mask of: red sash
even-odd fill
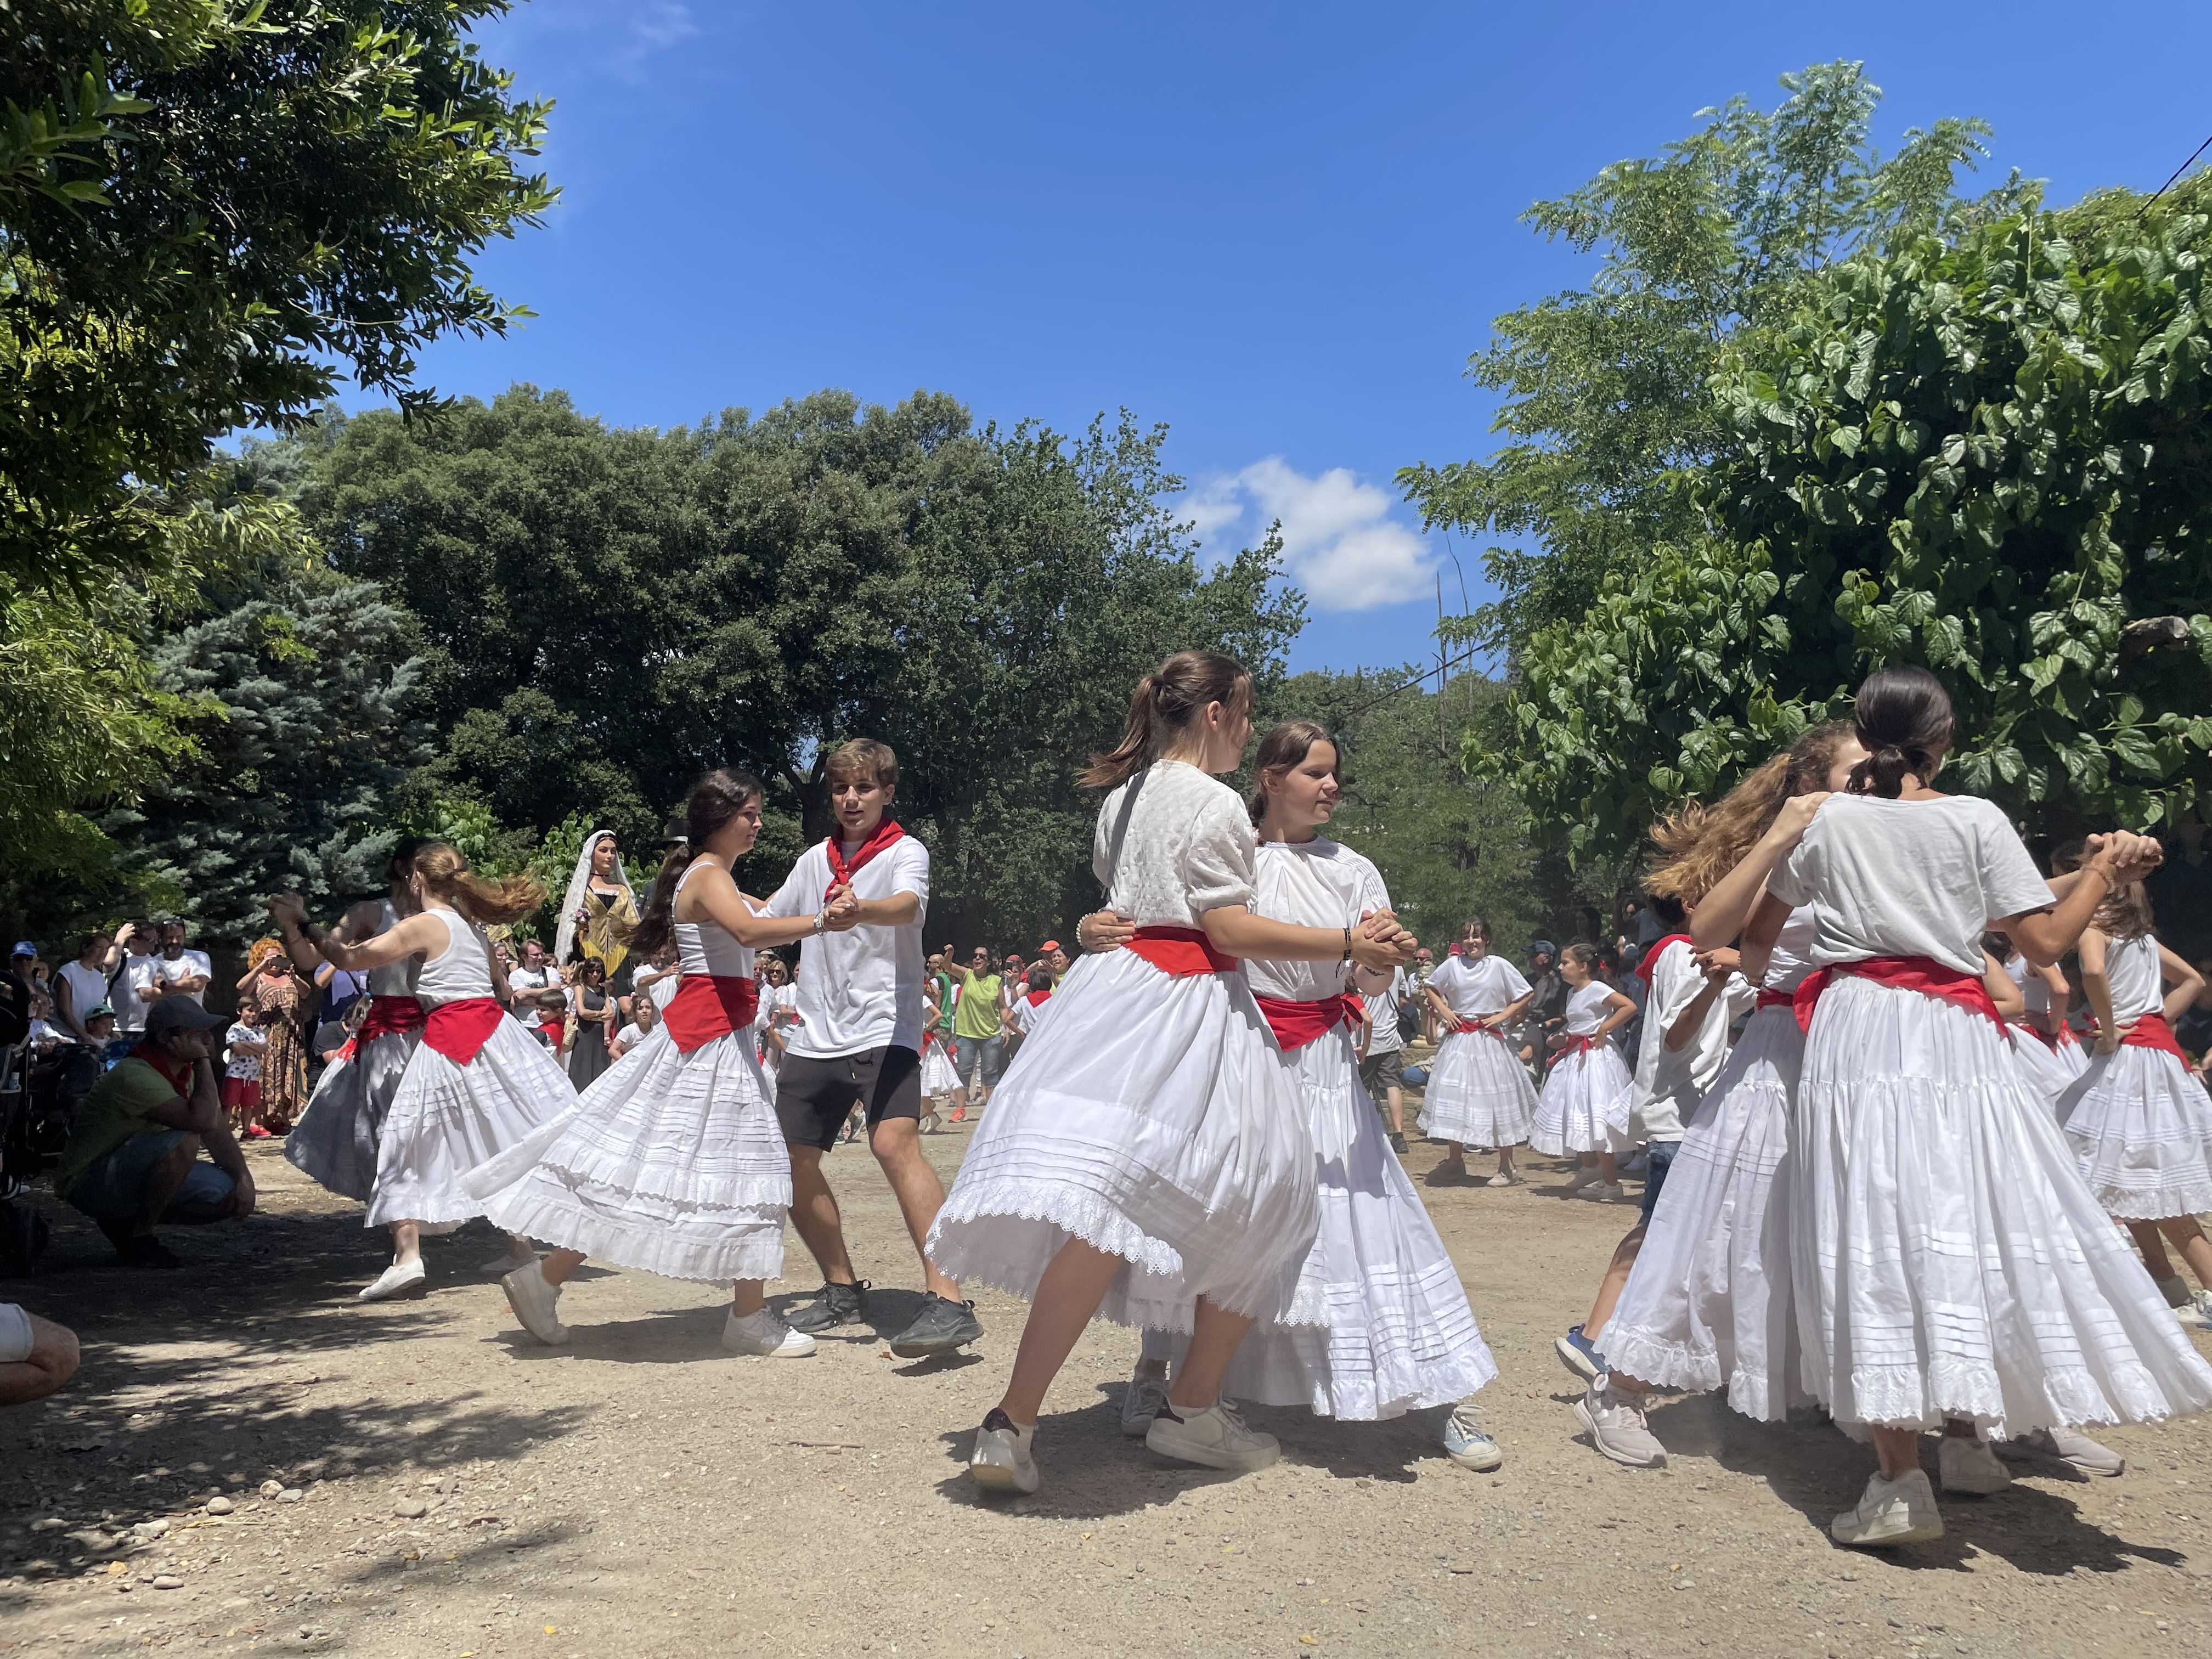
[[[1129,950],[1172,977],[1188,977],[1236,971],[1239,961],[1216,950],[1202,929],[1167,927],[1141,927],[1122,948]]]
[[[1649,990],[1658,956],[1673,943],[1693,944],[1691,936],[1686,933],[1673,933],[1666,936],[1656,941],[1642,954],[1633,971],[1636,975],[1643,980]]]
[[[1455,1016],[1451,1030],[1453,1034],[1471,1033],[1486,1035],[1502,1042],[1507,1042],[1500,1026],[1482,1024],[1479,1019],[1469,1019]]]
[[[1552,1055],[1546,1062],[1547,1070],[1555,1066],[1570,1054],[1590,1052],[1596,1045],[1596,1039],[1593,1034],[1571,1036],[1565,1045]]]
[[[663,1022],[680,1054],[688,1054],[717,1038],[751,1027],[758,1011],[758,988],[752,977],[738,975],[703,975],[685,974],[678,992],[663,1013]]]
[[[2152,1048],[2169,1053],[2187,1070],[2190,1064],[2188,1057],[2179,1043],[2168,1023],[2161,1012],[2150,1012],[2137,1018],[2121,1039],[2121,1046]]]
[[[423,1043],[458,1065],[470,1064],[506,1016],[504,1008],[492,997],[461,999],[428,1011],[423,1028]]]
[[[832,873],[832,887],[849,884],[854,875],[880,853],[906,835],[901,825],[886,817],[880,820],[876,829],[861,842],[848,862],[842,854],[839,838],[834,832],[825,841],[825,849]]]
[[[411,1033],[423,1028],[426,1016],[421,1003],[414,996],[378,996],[373,997],[362,1023],[338,1052],[337,1058],[349,1060],[365,1045],[380,1036]]]
[[[1833,964],[1808,975],[1796,991],[1792,1002],[1801,1030],[1809,1031],[1814,1006],[1834,974],[1859,976],[1933,997],[1985,1016],[2002,1030],[2007,1026],[1979,975],[1960,972],[1928,957],[1871,958]]]
[[[1294,1053],[1340,1026],[1356,1025],[1364,1016],[1364,1003],[1358,996],[1349,993],[1316,1001],[1259,996],[1255,999],[1284,1053]]]
[[[1762,1011],[1773,1006],[1790,1006],[1794,1005],[1794,995],[1792,992],[1772,990],[1762,988],[1757,993],[1754,1012]]]

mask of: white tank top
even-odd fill
[[[2115,1018],[2125,1022],[2162,1009],[2163,981],[2158,943],[2154,937],[2148,934],[2136,939],[2108,942],[2106,970]]]
[[[420,963],[419,957],[410,955],[396,962],[369,969],[367,975],[368,991],[372,997],[404,997],[414,995],[416,974]],[[388,898],[380,901],[380,932],[387,933],[398,926],[400,919],[392,902]]]
[[[423,963],[416,979],[415,994],[428,1009],[465,1000],[491,997],[494,994],[488,941],[483,932],[449,908],[432,907],[424,913],[439,920],[447,930],[448,944],[443,953]]]
[[[1613,993],[1613,988],[1602,981],[1594,980],[1570,994],[1564,1018],[1564,1029],[1568,1035],[1586,1036],[1595,1033],[1607,1016],[1607,1005]]]
[[[1810,956],[1818,930],[1813,906],[1801,906],[1790,912],[1773,945],[1761,984],[1763,989],[1781,992],[1793,992],[1814,967]]]
[[[674,928],[680,969],[683,975],[752,978],[754,971],[754,953],[720,924],[710,920],[703,922],[676,922]],[[696,862],[686,869],[676,889],[677,896],[696,871],[704,866]]]
[[[2021,992],[2027,1016],[2047,1015],[2051,1006],[2051,990],[2039,973],[2035,972],[2023,954],[2016,952],[2004,965],[2006,975]]]

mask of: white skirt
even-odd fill
[[[287,1160],[329,1191],[366,1204],[374,1188],[383,1128],[409,1060],[417,1044],[420,1032],[389,1032],[374,1037],[350,1058],[332,1060],[322,1074],[302,1115],[285,1141]]]
[[[921,1091],[925,1097],[933,1097],[957,1092],[960,1084],[947,1041],[939,1039],[933,1034],[925,1039],[921,1059]]]
[[[2124,1236],[2098,1207],[2049,1109],[2032,1095],[2005,1050],[2005,1035],[1984,1016],[1913,991],[1844,974],[1829,985],[1813,1022],[1799,1085],[1790,1200],[1795,1297],[1806,1389],[1841,1423],[1931,1429],[1948,1417],[1969,1418],[1999,1438],[2049,1427],[2159,1419],[2212,1407],[2212,1367],[2195,1351]]]
[[[1599,1341],[1608,1361],[1625,1375],[1668,1389],[1708,1392],[1725,1386],[1729,1407],[1753,1419],[1781,1420],[1802,1394],[1791,1303],[1787,1189],[1792,1098],[1805,1045],[1791,1008],[1771,1006],[1754,1013],[1721,1072],[1687,1121],[1639,1254]]]
[[[1510,1147],[1528,1140],[1538,1104],[1535,1089],[1512,1043],[1484,1030],[1454,1032],[1444,1038],[1432,1062],[1417,1125],[1431,1139],[1492,1148]]]
[[[467,1066],[459,1066],[424,1042],[410,1056],[383,1126],[375,1184],[366,1218],[370,1226],[407,1219],[435,1225],[457,1224],[486,1213],[462,1184],[465,1174],[524,1139],[576,1103],[576,1093],[548,1049],[511,1017],[504,1017]]]
[[[1318,1157],[1319,1227],[1297,1282],[1289,1322],[1256,1326],[1241,1344],[1225,1376],[1223,1391],[1238,1399],[1276,1406],[1308,1406],[1316,1414],[1364,1422],[1394,1418],[1409,1410],[1456,1402],[1484,1386],[1498,1374],[1450,1256],[1387,1139],[1381,1117],[1364,1095],[1342,1122],[1351,1135],[1340,1153]],[[1357,1059],[1349,1035],[1339,1030],[1305,1047],[1294,1056],[1314,1116],[1317,1144],[1336,1138],[1332,1120],[1346,1110],[1337,1080],[1346,1071],[1357,1080]]]
[[[1255,1319],[1284,1317],[1317,1223],[1313,1146],[1293,1070],[1275,1043],[1241,972],[1175,978],[1124,949],[1079,959],[1054,999],[1054,1015],[1022,1048],[1000,1082],[928,1238],[927,1257],[945,1273],[1029,1297],[1052,1258],[1073,1238],[1124,1259],[1098,1316],[1127,1325],[1188,1332],[1197,1296]]]
[[[791,1183],[788,1156],[750,1029],[723,1036],[684,1055],[662,1025],[588,1087],[569,1111],[467,1176],[464,1183],[493,1222],[509,1232],[578,1251],[603,1262],[679,1279],[712,1283],[780,1277]]]
[[[2060,1098],[2081,1074],[2081,1067],[2069,1066],[2062,1055],[2045,1045],[2038,1034],[2027,1025],[2014,1024],[2008,1029],[2009,1045],[2013,1060],[2033,1092],[2056,1110]],[[2081,1053],[2078,1044],[2069,1046],[2075,1055]]]
[[[2085,1073],[2062,1094],[2057,1109],[2060,1121],[2092,1192],[2108,1214],[2124,1220],[2152,1220],[2196,1215],[2212,1209],[2212,1096],[2171,1054],[2157,1049],[2122,1045],[2113,1054],[2090,1058]]]
[[[1634,1080],[1616,1045],[1608,1037],[1586,1050],[1565,1053],[1549,1068],[1528,1139],[1534,1152],[1555,1157],[1622,1149],[1627,1139]]]

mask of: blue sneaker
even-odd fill
[[[1583,1334],[1583,1326],[1577,1324],[1554,1341],[1554,1352],[1567,1369],[1586,1382],[1594,1382],[1610,1369],[1604,1356]]]
[[[1442,1440],[1448,1455],[1456,1464],[1478,1471],[1492,1471],[1502,1466],[1503,1454],[1493,1439],[1472,1421],[1471,1408],[1462,1403],[1446,1419]]]

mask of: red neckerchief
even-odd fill
[[[825,841],[825,850],[833,877],[832,890],[838,884],[848,884],[860,869],[907,834],[898,823],[886,816],[860,844],[849,861],[842,855],[839,836],[833,832]]]
[[[144,1038],[132,1047],[128,1057],[140,1060],[150,1066],[168,1083],[180,1097],[189,1097],[191,1079],[195,1062],[189,1060],[179,1061],[172,1058],[150,1038]]]
[[[1049,988],[1041,991],[1032,991],[1026,994],[1024,1000],[1033,1006],[1041,1005],[1050,998],[1053,992]]]
[[[1644,981],[1649,992],[1658,956],[1670,945],[1677,942],[1693,944],[1690,935],[1684,933],[1673,933],[1662,938],[1643,954],[1632,973]]]
[[[1985,1016],[2003,1030],[2008,1029],[1980,975],[1960,971],[1929,957],[1869,958],[1837,963],[1807,975],[1792,997],[1800,1029],[1808,1032],[1815,1005],[1834,975],[1863,977],[1934,998]]]

